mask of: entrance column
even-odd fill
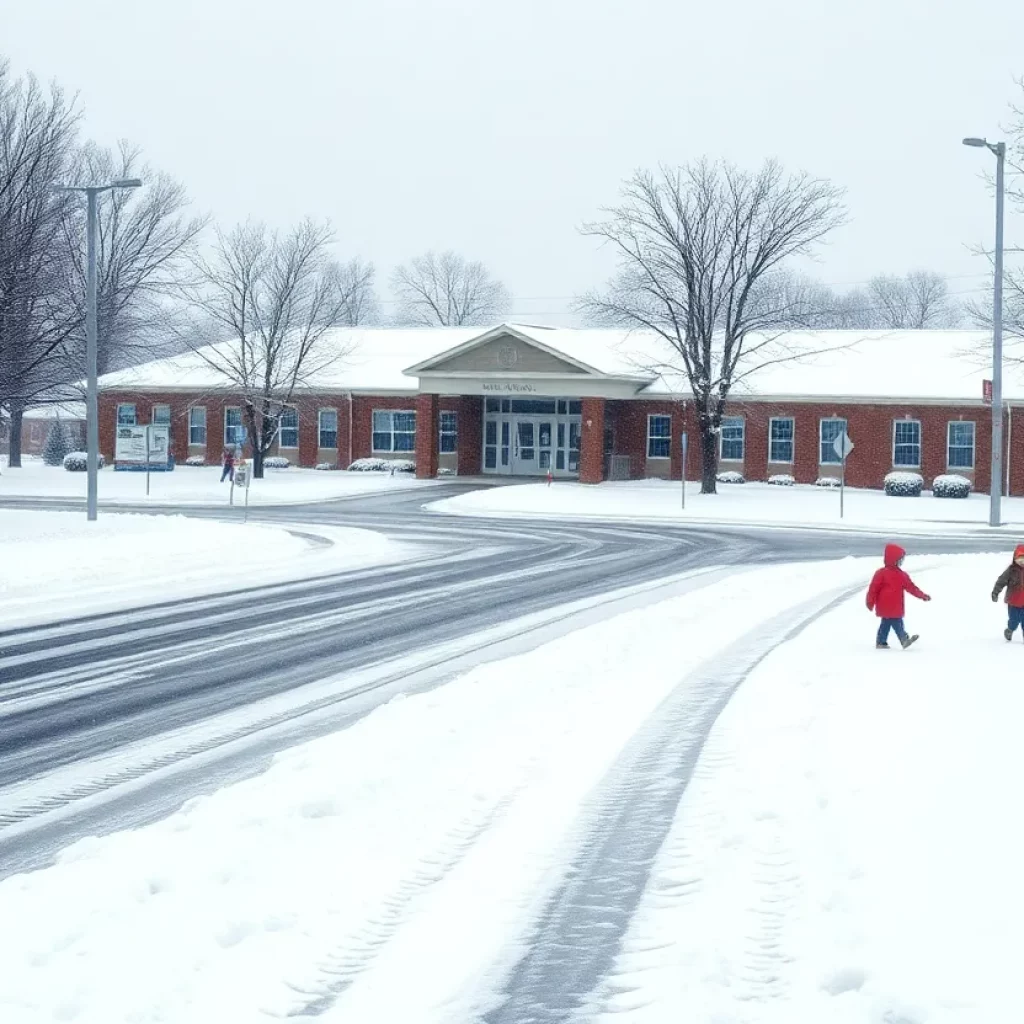
[[[439,396],[432,394],[420,394],[416,401],[416,477],[421,478],[435,478],[438,474],[439,417]]]
[[[582,422],[579,479],[581,483],[596,484],[604,481],[604,446],[605,402],[604,398],[582,398]]]

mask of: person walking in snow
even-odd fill
[[[1011,641],[1014,633],[1019,626],[1024,633],[1024,544],[1018,544],[1014,550],[1012,563],[1000,574],[994,585],[992,593],[992,602],[998,602],[1001,591],[1006,590],[1005,602],[1007,606],[1008,618],[1007,626],[1004,630],[1004,636],[1007,641]]]
[[[906,553],[903,548],[895,544],[886,544],[884,551],[884,566],[875,572],[867,591],[866,602],[868,609],[874,611],[881,621],[877,632],[876,649],[888,649],[888,637],[891,629],[895,632],[903,648],[907,648],[919,639],[919,635],[908,636],[904,626],[905,603],[904,594],[909,593],[924,601],[931,601],[930,596],[921,591],[901,567]]]
[[[222,463],[223,471],[219,482],[223,483],[225,479],[234,480],[235,454],[233,449],[225,447],[222,458]]]

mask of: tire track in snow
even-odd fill
[[[693,778],[700,754],[719,714],[744,679],[777,646],[793,638],[817,618],[862,589],[859,583],[812,599],[777,616],[740,639],[735,650],[688,675],[663,702],[625,750],[581,820],[580,831],[588,836],[564,885],[555,893],[535,932],[530,949],[509,976],[502,1004],[483,1016],[484,1024],[548,1024],[592,1019],[600,991],[626,993],[634,986],[614,969],[624,935],[645,888],[653,864],[674,821],[681,797]],[[764,955],[751,959],[750,989],[771,984],[777,906],[767,903],[763,917],[753,932],[753,953]],[[786,877],[786,862],[767,859],[765,879]],[[695,889],[700,879],[682,876],[677,897]]]
[[[415,909],[418,900],[457,866],[478,840],[505,812],[528,783],[528,773],[517,786],[491,805],[478,807],[448,830],[441,844],[422,856],[412,872],[403,877],[391,894],[383,899],[377,912],[346,938],[343,946],[323,959],[317,969],[321,982],[303,985],[290,982],[289,986],[305,1000],[286,1014],[266,1014],[291,1020],[312,1020],[327,1012],[363,970],[367,969]]]

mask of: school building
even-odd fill
[[[586,483],[650,477],[680,479],[683,433],[688,435],[687,479],[700,479],[700,453],[692,397],[684,378],[671,367],[679,361],[658,337],[632,332],[502,324],[492,328],[338,329],[327,339],[337,356],[303,383],[282,417],[275,450],[298,466],[335,465],[343,469],[361,457],[414,460],[420,478],[446,474],[577,479]],[[832,441],[845,430],[856,445],[846,467],[849,485],[878,488],[891,470],[920,471],[927,483],[944,472],[965,475],[982,492],[989,487],[991,410],[986,398],[985,333],[972,331],[823,331],[767,340],[757,359],[769,364],[735,383],[720,435],[721,470],[738,470],[749,481],[787,473],[803,484],[840,472]],[[112,460],[117,425],[169,422],[175,461],[201,456],[213,463],[242,436],[243,412],[240,395],[195,352],[107,375],[100,382],[100,439],[102,455]],[[1010,371],[1004,383],[1006,472],[1009,493],[1024,494],[1024,391]],[[793,351],[811,353],[794,362],[783,357]]]

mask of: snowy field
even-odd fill
[[[397,474],[336,471],[318,471],[291,467],[284,470],[266,470],[264,480],[254,480],[249,495],[250,505],[277,505],[334,500],[382,491],[427,487],[443,481],[417,481],[412,473]],[[220,482],[221,468],[177,466],[173,472],[150,474],[150,497],[146,497],[146,474],[137,472],[117,472],[108,466],[99,472],[99,500],[105,503],[175,505],[228,505],[230,484]],[[5,496],[59,498],[86,498],[87,474],[69,472],[60,467],[48,467],[39,458],[24,458],[22,469],[8,469],[5,459],[0,461],[0,501]],[[236,488],[234,497],[236,505],[244,502],[244,492]]]
[[[87,523],[84,511],[68,512],[0,509],[0,621],[5,626],[172,600],[192,595],[367,567],[408,557],[412,551],[372,531],[317,526],[297,528],[320,536],[330,544],[313,547],[308,540],[275,526],[208,521],[188,517],[102,513],[95,523]]]
[[[278,1018],[371,1024],[468,1024],[493,1005],[546,903],[586,838],[584,809],[633,737],[654,719],[664,698],[695,680],[750,631],[810,602],[831,609],[756,667],[713,729],[610,974],[595,990],[578,1021],[633,1022],[995,1024],[1019,1020],[1016,952],[1024,902],[1019,872],[1024,650],[1002,640],[1003,610],[987,599],[1000,557],[909,558],[908,568],[935,599],[927,605],[910,600],[908,625],[923,638],[911,652],[873,650],[874,623],[860,591],[877,562],[850,559],[826,565],[760,568],[564,637],[525,655],[478,668],[434,693],[394,700],[346,731],[288,752],[264,775],[194,802],[161,824],[77,844],[49,869],[0,882],[0,919],[18,924],[0,931],[0,1020],[17,1024],[72,1020],[82,1024],[255,1022]],[[858,587],[856,596],[828,605],[843,587]]]
[[[805,486],[780,487],[757,482],[738,485],[718,484],[718,495],[699,495],[699,482],[688,482],[686,507],[683,511],[680,482],[648,480],[625,482],[610,482],[595,486],[571,482],[541,483],[489,488],[428,504],[429,510],[459,515],[509,515],[668,519],[677,522],[869,528],[892,528],[931,533],[988,527],[988,495],[972,495],[967,499],[935,499],[927,491],[917,498],[888,497],[879,491],[846,488],[844,519],[839,518],[839,490]],[[1024,525],[1024,498],[1003,498],[1002,517],[1008,528]]]

